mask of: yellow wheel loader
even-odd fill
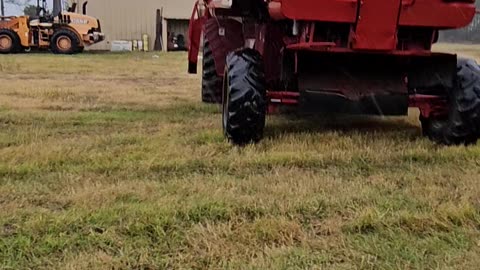
[[[76,7],[75,3],[66,11],[61,11],[55,15],[49,14],[46,9],[46,0],[42,0],[42,5],[40,5],[40,0],[37,0],[37,16],[33,17],[25,16],[16,16],[0,17],[0,54],[16,53],[34,48],[43,49],[49,49],[56,54],[73,54],[82,52],[85,47],[99,42],[104,40],[104,34],[101,32],[100,21],[93,17],[86,15],[86,8],[88,1],[83,4],[83,14],[75,13]]]

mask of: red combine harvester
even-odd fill
[[[407,115],[409,107],[419,108],[421,115],[420,119],[425,135],[437,143],[449,145],[474,144],[480,136],[480,69],[475,61],[466,59],[457,59],[457,55],[431,52],[432,45],[438,40],[439,30],[460,28],[469,25],[476,14],[475,0],[213,0],[205,1],[199,0],[195,5],[190,26],[189,73],[196,73],[199,49],[203,39],[203,70],[202,97],[205,102],[222,102],[224,134],[234,143],[240,145],[259,141],[263,136],[266,114],[281,111],[287,107],[310,113],[330,113],[397,116]]]

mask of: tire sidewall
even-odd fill
[[[245,145],[251,143],[255,143],[261,140],[263,136],[266,119],[267,106],[266,99],[266,84],[262,57],[257,51],[250,49],[244,49],[230,53],[227,57],[227,61],[224,78],[222,96],[222,124],[225,136],[232,142],[237,145]]]
[[[457,72],[455,79],[454,87],[448,91],[448,115],[442,117],[427,119],[421,119],[425,134],[433,141],[439,144],[448,145],[468,145],[476,143],[480,135],[479,129],[480,125],[478,115],[480,112],[480,96],[477,92],[480,87],[480,69],[475,61],[470,59],[458,59]]]
[[[202,72],[201,95],[202,101],[206,103],[217,104],[221,104],[222,100],[223,77],[218,75],[216,71],[216,65],[214,57],[213,52],[210,48],[210,44],[207,38],[204,37],[202,60]]]
[[[9,48],[5,49],[0,49],[0,53],[2,54],[17,53],[20,49],[21,44],[20,43],[20,39],[15,31],[8,29],[0,29],[0,35],[5,36],[6,36],[10,39],[11,43],[11,45]]]
[[[0,40],[4,38],[8,38],[10,41],[10,47],[4,48],[0,47],[0,52],[3,53],[10,53],[12,50],[14,46],[14,42],[12,36],[6,33],[0,33]]]
[[[72,30],[64,28],[61,28],[56,31],[53,36],[51,40],[51,49],[53,53],[58,54],[74,54],[79,52],[80,43],[77,34],[72,31]],[[59,39],[64,38],[66,38],[65,37],[69,39],[71,43],[71,45],[70,49],[66,50],[59,48],[57,43]]]
[[[227,124],[229,120],[229,103],[230,91],[229,84],[228,69],[229,68],[225,67],[224,78],[222,84],[223,85],[222,90],[222,124],[223,132],[225,137],[228,137],[228,124]]]

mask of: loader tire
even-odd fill
[[[266,100],[266,85],[262,57],[258,52],[252,49],[246,49],[230,53],[227,57],[226,64],[225,77],[223,85],[223,108],[222,119],[224,134],[231,142],[237,145],[243,145],[260,141],[263,137],[266,118],[267,105]]]
[[[457,75],[454,89],[451,89],[449,96],[449,115],[443,118],[439,118],[421,119],[425,135],[429,137],[434,142],[445,145],[466,145],[475,144],[478,140],[480,136],[480,69],[478,65],[474,60],[466,59],[459,59],[457,66]]]
[[[210,47],[210,44],[206,38],[205,39],[203,50],[203,60],[202,83],[202,101],[206,103],[220,104],[222,101],[222,84],[223,78],[217,74],[213,53]]]
[[[14,31],[10,29],[0,29],[0,54],[4,54],[17,53],[21,50],[21,44],[20,39],[17,33]]]
[[[74,54],[79,52],[80,41],[77,35],[72,31],[68,29],[58,29],[53,35],[51,41],[50,47],[51,51],[55,54]]]

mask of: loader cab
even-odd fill
[[[30,17],[30,21],[40,20],[38,21],[43,22],[52,21],[53,19],[53,17],[51,13],[48,9],[48,7],[46,1],[47,0],[42,0],[40,3],[40,0],[37,0],[36,14],[35,15]]]
[[[77,3],[62,9],[62,5],[54,4],[53,13],[48,10],[46,0],[37,0],[37,15],[29,19],[29,35],[31,42],[31,47],[38,48],[48,48],[55,53],[64,54],[70,54],[83,51],[84,47],[102,41],[104,37],[100,27],[100,21],[93,17],[86,15],[87,1],[83,4],[83,13],[77,13]]]
[[[82,52],[86,46],[89,46],[104,40],[105,35],[101,32],[100,21],[96,18],[86,15],[86,1],[83,5],[83,14],[74,12],[77,9],[75,4],[69,7],[65,10],[62,9],[61,1],[55,0],[54,2],[53,13],[48,9],[46,0],[37,0],[36,14],[34,16],[6,17],[2,17],[0,23],[0,53],[15,53],[23,50],[38,49],[50,49],[53,53],[60,54],[73,54]]]

